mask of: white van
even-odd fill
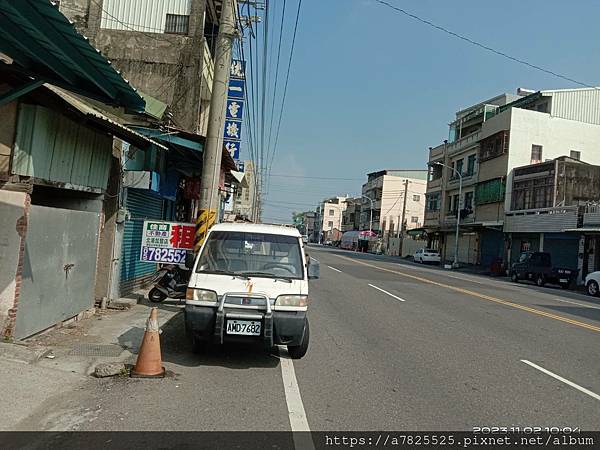
[[[309,341],[309,326],[307,314],[309,304],[308,279],[319,277],[319,266],[306,255],[299,231],[292,227],[243,223],[223,223],[212,227],[195,261],[188,258],[187,265],[193,268],[186,295],[185,316],[186,332],[197,349],[210,342],[222,343],[229,341],[257,341],[265,343],[269,348],[275,345],[286,345],[292,358],[302,358],[307,352]]]

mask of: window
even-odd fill
[[[411,219],[411,223],[419,223],[419,217],[415,216],[412,216]]]
[[[459,197],[458,195],[454,195],[449,199],[448,206],[448,213],[454,215],[456,214],[459,206]]]
[[[420,195],[413,195],[413,201],[418,202],[420,201]]]
[[[571,150],[570,153],[570,157],[573,159],[580,160],[581,156],[581,152],[579,151]]]
[[[504,200],[505,187],[504,182],[502,178],[498,178],[480,183],[476,186],[475,201],[476,205],[500,202]]]
[[[479,160],[480,162],[500,156],[508,152],[509,136],[509,131],[502,131],[482,140],[480,150],[480,156]]]
[[[465,193],[464,200],[464,209],[469,210],[471,210],[473,205],[473,202],[474,192],[470,191],[472,192],[469,192]]]
[[[335,210],[333,209],[329,209],[328,213],[330,217],[331,216],[334,216],[335,214]]]
[[[244,199],[245,201],[249,201],[250,197],[250,190],[248,189],[244,189]]]
[[[475,169],[476,155],[474,154],[468,157],[467,167],[467,171],[466,175],[469,176],[473,175],[475,173]]]
[[[429,181],[432,181],[437,180],[441,178],[443,173],[443,166],[442,166],[438,164],[433,164],[432,162],[429,167]]]
[[[461,160],[456,161],[456,167],[455,165],[456,172],[453,172],[452,177],[456,177],[457,176],[456,173],[457,172],[462,175],[463,169],[463,164],[464,160],[463,159],[459,159]]]
[[[543,148],[541,145],[537,145],[533,144],[531,148],[531,164],[535,164],[543,162],[542,161],[542,152]]]
[[[328,221],[328,225],[329,229],[333,229],[333,221]]]
[[[292,236],[257,233],[250,233],[230,231],[217,231],[211,233],[200,257],[197,268],[197,273],[227,273],[240,274],[256,272],[261,272],[260,277],[273,278],[303,279],[302,261],[298,239]]]
[[[439,210],[440,204],[440,193],[436,193],[434,194],[428,194],[426,197],[427,201],[426,203],[426,207],[428,211],[435,211]]]
[[[189,32],[189,16],[185,15],[167,14],[165,24],[165,33],[170,34],[180,34],[187,35]]]

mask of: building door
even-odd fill
[[[148,190],[134,189],[128,188],[126,198],[126,207],[129,212],[130,218],[125,221],[123,231],[120,285],[120,296],[127,295],[147,282],[157,268],[157,263],[141,262],[139,257],[142,238],[144,219],[163,220],[163,200]]]
[[[480,264],[485,267],[489,267],[494,259],[498,257],[503,258],[504,254],[504,236],[502,231],[488,229],[482,232],[481,235],[481,249]]]
[[[21,289],[14,336],[19,340],[48,328],[57,323],[75,316],[84,310],[94,307],[94,286],[96,266],[100,217],[99,213],[32,205],[29,213],[27,234],[25,240],[25,249]]]

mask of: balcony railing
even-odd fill
[[[579,206],[569,206],[563,207],[541,208],[507,212],[505,217],[504,228],[504,232],[561,232],[566,229],[578,228]]]
[[[447,151],[448,155],[450,155],[457,152],[474,145],[480,140],[481,132],[477,131],[478,132],[473,133],[462,138],[452,143],[447,144]]]

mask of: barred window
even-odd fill
[[[189,16],[185,15],[167,14],[166,16],[165,29],[165,33],[170,34],[182,34],[187,35],[189,32]]]

